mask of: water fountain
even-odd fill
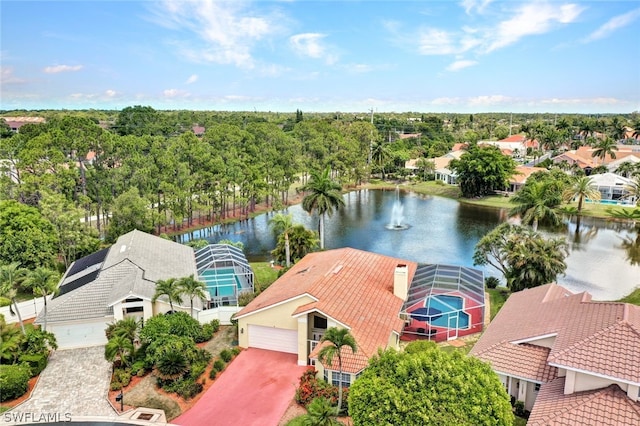
[[[403,223],[404,219],[404,207],[400,199],[400,195],[399,188],[397,185],[395,191],[396,198],[393,205],[392,210],[390,223],[386,225],[386,229],[395,230],[405,230],[409,228],[408,224]]]

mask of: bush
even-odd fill
[[[514,407],[514,411],[517,416],[520,417],[524,417],[525,414],[524,401],[518,400],[515,403]]]
[[[241,350],[239,347],[234,347],[231,349],[231,353],[232,351],[234,357],[240,354]]]
[[[226,363],[228,363],[233,357],[233,355],[231,351],[227,349],[225,349],[221,351],[219,355],[222,360]]]
[[[117,382],[119,383],[124,387],[125,387],[130,383],[131,377],[131,372],[130,370],[120,369],[116,369],[113,374],[113,382]]]
[[[217,371],[221,372],[223,371],[225,367],[225,363],[223,360],[219,359],[215,361],[212,368]]]
[[[300,378],[300,383],[295,395],[296,402],[302,405],[306,408],[315,398],[324,398],[329,400],[333,406],[337,405],[339,391],[338,387],[317,379],[315,370],[306,370]],[[343,386],[343,403],[340,411],[344,411],[348,410],[348,402],[349,388]]]
[[[123,387],[121,383],[116,381],[112,381],[110,384],[110,390],[115,391],[122,389],[122,387]]]
[[[131,369],[132,374],[135,374],[139,376],[144,375],[146,369],[145,362],[144,360],[138,360],[132,364]],[[140,371],[142,371],[142,374],[140,374]]]
[[[211,326],[213,330],[213,333],[215,333],[219,331],[220,325],[220,321],[216,319],[214,319],[209,323]]]
[[[500,283],[499,279],[495,277],[491,276],[485,278],[485,284],[487,288],[491,289],[495,289]]]
[[[218,371],[216,369],[212,368],[209,373],[209,378],[212,380],[214,380],[217,376]]]
[[[201,333],[196,340],[196,343],[199,343],[204,342],[210,340],[213,336],[214,333],[213,328],[210,324],[204,324],[202,327],[202,331]]]
[[[21,364],[19,365],[0,365],[0,389],[2,390],[0,393],[0,401],[5,401],[17,398],[25,394],[28,389],[28,383],[31,376],[30,373],[30,367],[26,364]]]
[[[206,368],[207,364],[208,363],[195,363],[197,364],[192,364],[191,368],[190,377],[195,380],[199,378],[204,372]]]
[[[192,379],[182,380],[177,382],[177,384],[175,392],[180,396],[186,400],[191,398],[199,393],[203,390],[203,386],[200,382],[196,382]]]
[[[32,377],[39,375],[46,366],[47,364],[47,355],[43,354],[24,354],[19,357],[19,361],[28,365],[30,369],[31,378]]]

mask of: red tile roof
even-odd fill
[[[515,344],[504,342],[490,347],[479,353],[474,354],[479,358],[490,363],[493,369],[498,372],[507,372],[511,375],[538,383],[545,383],[557,378],[558,371],[556,367],[549,366],[547,360],[550,349],[545,347],[528,344]]]
[[[598,390],[586,391],[565,395],[564,390],[565,378],[558,378],[552,382],[542,385],[527,424],[529,426],[582,425],[615,426],[640,426],[640,402],[634,402],[615,384]]]
[[[346,357],[350,372],[357,372],[366,367],[368,359],[377,352],[378,348],[385,348],[393,331],[401,334],[403,322],[398,316],[404,301],[394,295],[393,288],[395,267],[400,263],[408,266],[408,282],[411,283],[418,263],[350,248],[341,248],[307,255],[237,314],[236,318],[242,317],[271,306],[307,294],[316,301],[298,307],[291,315],[302,315],[315,310],[347,326],[358,344],[358,351],[354,357]]]
[[[537,167],[520,166],[516,166],[514,174],[510,177],[509,183],[524,184],[530,175],[536,172],[545,172],[549,171],[545,168]]]

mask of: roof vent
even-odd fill
[[[126,245],[122,245],[120,249],[120,253],[122,253],[126,251],[127,247]]]

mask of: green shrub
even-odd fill
[[[115,370],[113,374],[113,381],[121,383],[123,387],[125,387],[130,383],[131,377],[131,371],[127,369],[115,369]]]
[[[209,323],[211,326],[213,330],[213,333],[215,333],[219,331],[220,325],[220,321],[216,319],[214,319]]]
[[[406,346],[404,351],[411,354],[426,351],[432,350],[438,346],[435,342],[424,340],[417,340],[410,343]]]
[[[202,326],[202,330],[200,334],[196,340],[196,343],[204,342],[210,340],[213,336],[214,333],[213,328],[210,324],[205,324]]]
[[[197,363],[191,365],[190,377],[195,380],[199,378],[204,372],[206,368],[207,364],[207,363]]]
[[[213,368],[210,370],[209,377],[212,381],[213,380],[216,378],[218,371],[215,369]]]
[[[491,289],[495,289],[500,283],[499,279],[496,277],[490,276],[485,278],[485,284],[487,288]]]
[[[28,365],[30,369],[31,378],[32,377],[39,375],[46,366],[47,364],[47,354],[24,354],[19,357],[19,361]]]
[[[141,368],[136,371],[136,376],[138,377],[142,377],[146,374],[146,370],[143,368]]]
[[[226,363],[228,363],[233,357],[233,355],[231,351],[227,349],[225,349],[221,351],[219,355],[222,360]]]
[[[176,391],[177,394],[186,400],[190,399],[199,393],[203,390],[203,385],[198,382],[194,382],[191,378],[186,380],[182,380],[178,387]]]
[[[225,362],[223,360],[219,359],[215,361],[212,368],[215,370],[220,372],[224,370],[225,366]]]
[[[524,401],[518,400],[515,403],[514,407],[514,411],[517,416],[520,417],[524,417],[525,414]]]
[[[112,381],[110,384],[110,390],[114,391],[119,390],[123,387],[121,383],[116,381]]]
[[[232,352],[234,357],[238,355],[241,351],[242,350],[238,347],[234,347],[231,349],[231,353]]]
[[[25,394],[28,389],[28,383],[31,376],[30,373],[30,367],[26,364],[14,365],[0,365],[0,401],[5,401],[17,398]]]
[[[131,367],[131,371],[133,374],[140,375],[139,372],[142,371],[143,376],[146,369],[145,366],[145,361],[143,360],[139,360],[135,362],[134,362]]]

